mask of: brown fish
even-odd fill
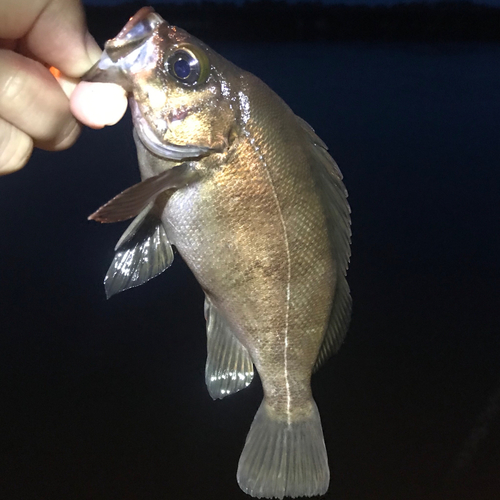
[[[258,78],[236,67],[188,33],[166,22],[150,8],[141,9],[117,36],[106,43],[102,57],[84,79],[119,83],[129,92],[142,182],[121,193],[89,218],[105,223],[137,216],[118,243],[115,258],[104,281],[108,296],[147,281],[167,268],[173,260],[172,244],[176,247],[206,293],[205,309],[208,343],[206,382],[212,398],[221,398],[246,387],[252,381],[254,364],[263,383],[264,399],[254,419],[239,462],[237,477],[241,489],[255,497],[313,496],[325,493],[329,483],[329,469],[319,414],[311,393],[310,376],[341,345],[349,324],[351,301],[345,276],[350,254],[350,212],[340,171],[316,133]]]

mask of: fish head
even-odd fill
[[[110,82],[120,84],[129,94],[133,120],[140,139],[151,152],[169,159],[182,160],[225,150],[232,141],[235,127],[241,113],[237,101],[237,85],[241,71],[196,38],[180,28],[170,25],[150,7],[144,7],[132,17],[119,34],[105,44],[104,51],[100,59],[82,79],[86,81]]]

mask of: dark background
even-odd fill
[[[500,0],[496,6],[460,0],[425,2],[385,1],[367,0],[364,5],[349,6],[342,3],[326,3],[314,1],[254,0],[242,2],[228,0],[192,2],[180,0],[176,3],[155,3],[154,8],[172,24],[180,26],[204,40],[227,40],[256,42],[293,40],[300,41],[422,41],[426,42],[447,41],[500,41]],[[144,1],[110,6],[87,5],[90,31],[102,41],[119,32],[132,13],[143,7]]]
[[[333,478],[326,499],[387,500],[468,499],[489,500],[500,498],[500,367],[499,312],[500,44],[483,42],[331,41],[223,42],[215,36],[205,39],[235,63],[259,75],[303,117],[316,128],[343,170],[353,212],[353,255],[348,276],[354,301],[353,322],[342,350],[313,378],[313,391],[320,410]],[[178,255],[172,268],[151,282],[106,301],[102,281],[113,254],[113,247],[127,224],[100,225],[86,221],[87,214],[139,179],[129,116],[113,128],[85,132],[71,150],[55,154],[37,151],[23,171],[0,179],[0,499],[244,499],[235,478],[238,459],[262,393],[258,379],[246,390],[221,401],[212,402],[204,385],[205,342],[202,291]],[[116,26],[106,10],[111,31],[99,33],[100,40],[115,35],[132,11]],[[103,25],[93,16],[89,25]]]

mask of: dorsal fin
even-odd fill
[[[253,363],[247,349],[243,346],[235,336],[220,313],[207,296],[205,302],[205,316],[207,324],[207,358],[205,374],[206,384],[211,397],[215,399],[221,399],[246,387],[251,383],[253,376]]]
[[[345,337],[349,325],[351,310],[351,300],[349,287],[345,278],[350,258],[350,239],[351,235],[350,222],[350,209],[347,199],[347,192],[342,181],[343,176],[338,166],[328,152],[325,144],[315,133],[311,126],[298,116],[297,118],[310,142],[310,151],[313,161],[313,166],[312,170],[321,196],[327,222],[327,226],[330,244],[336,265],[336,274],[337,278],[333,302],[329,321],[314,369],[316,370],[334,353],[338,351]]]

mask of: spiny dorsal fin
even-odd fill
[[[104,282],[107,298],[122,291],[139,286],[163,272],[172,264],[174,257],[173,250],[169,242],[161,221],[152,211],[153,203],[150,203],[132,222],[119,240],[115,248],[115,256],[107,273]]]
[[[224,319],[210,300],[206,296],[205,303],[205,316],[207,324],[207,358],[205,374],[206,384],[211,397],[215,399],[221,399],[246,387],[251,383],[253,376],[253,363],[247,350],[239,341],[232,332]]]
[[[351,300],[349,287],[345,278],[350,258],[350,239],[351,235],[350,222],[350,209],[347,199],[347,192],[343,183],[340,169],[328,152],[325,144],[315,133],[311,126],[301,118],[297,117],[300,124],[310,141],[311,145],[310,150],[313,160],[313,173],[321,195],[326,218],[330,244],[336,264],[336,270],[337,280],[330,318],[314,369],[316,370],[334,353],[338,351],[345,337],[349,325],[351,312]]]

